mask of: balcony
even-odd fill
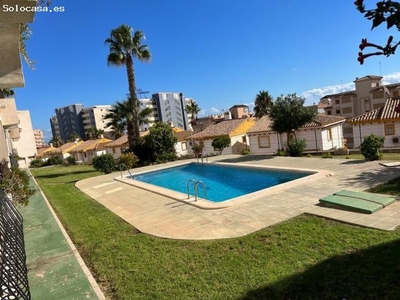
[[[23,75],[19,49],[19,23],[29,23],[33,21],[34,16],[34,12],[27,12],[26,7],[36,7],[36,0],[5,0],[1,2],[0,17],[0,88],[5,88],[24,87],[24,79]]]

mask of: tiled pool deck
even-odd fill
[[[348,223],[385,230],[392,230],[400,225],[400,200],[393,204],[371,215],[324,207],[319,205],[319,199],[342,189],[362,191],[399,176],[400,167],[386,167],[377,162],[366,162],[359,160],[324,159],[314,158],[303,158],[229,155],[210,158],[210,162],[215,161],[237,163],[244,163],[249,165],[303,169],[312,169],[324,171],[320,177],[307,180],[303,180],[300,184],[290,185],[283,189],[279,188],[252,199],[247,199],[229,207],[217,209],[203,209],[115,180],[116,173],[96,177],[77,182],[76,186],[81,190],[135,227],[142,232],[160,237],[178,239],[213,239],[239,237],[286,220],[304,213],[308,213],[329,218]],[[153,170],[167,165],[143,167],[139,170]],[[179,163],[169,163],[168,167]]]

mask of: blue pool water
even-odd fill
[[[316,172],[257,168],[253,168],[245,166],[236,166],[216,164],[208,164],[190,163],[190,164],[174,167],[133,176],[133,179],[177,191],[183,193],[187,193],[186,189],[188,180],[192,179],[203,182],[206,187],[207,200],[215,202],[220,202],[280,184],[314,174]],[[199,184],[199,197],[204,198],[203,193],[203,188]],[[190,194],[193,195],[193,183],[190,186]]]

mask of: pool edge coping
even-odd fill
[[[312,172],[316,173],[297,179],[251,193],[220,202],[214,202],[201,198],[196,199],[192,198],[188,199],[186,194],[166,188],[143,182],[129,178],[127,177],[161,170],[171,168],[171,166],[163,166],[150,170],[134,172],[131,172],[127,175],[115,177],[114,180],[163,196],[164,196],[176,201],[194,206],[201,209],[213,210],[216,209],[223,209],[249,202],[260,199],[262,197],[269,196],[290,188],[297,186],[302,183],[312,181],[324,177],[333,176],[334,172],[327,170],[323,170],[303,168],[284,167],[264,166],[257,166],[250,164],[217,162],[208,162],[205,164],[212,164],[249,167],[264,169],[279,169]],[[191,163],[193,162],[183,162],[172,167],[177,167]]]

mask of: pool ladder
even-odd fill
[[[196,179],[190,179],[187,183],[187,188],[186,186],[187,191],[188,199],[190,198],[190,183],[193,183],[193,189],[195,200],[196,202],[199,195],[198,192],[198,186],[202,184],[203,190],[204,199],[207,199],[206,190],[206,188],[204,182],[195,180]]]

